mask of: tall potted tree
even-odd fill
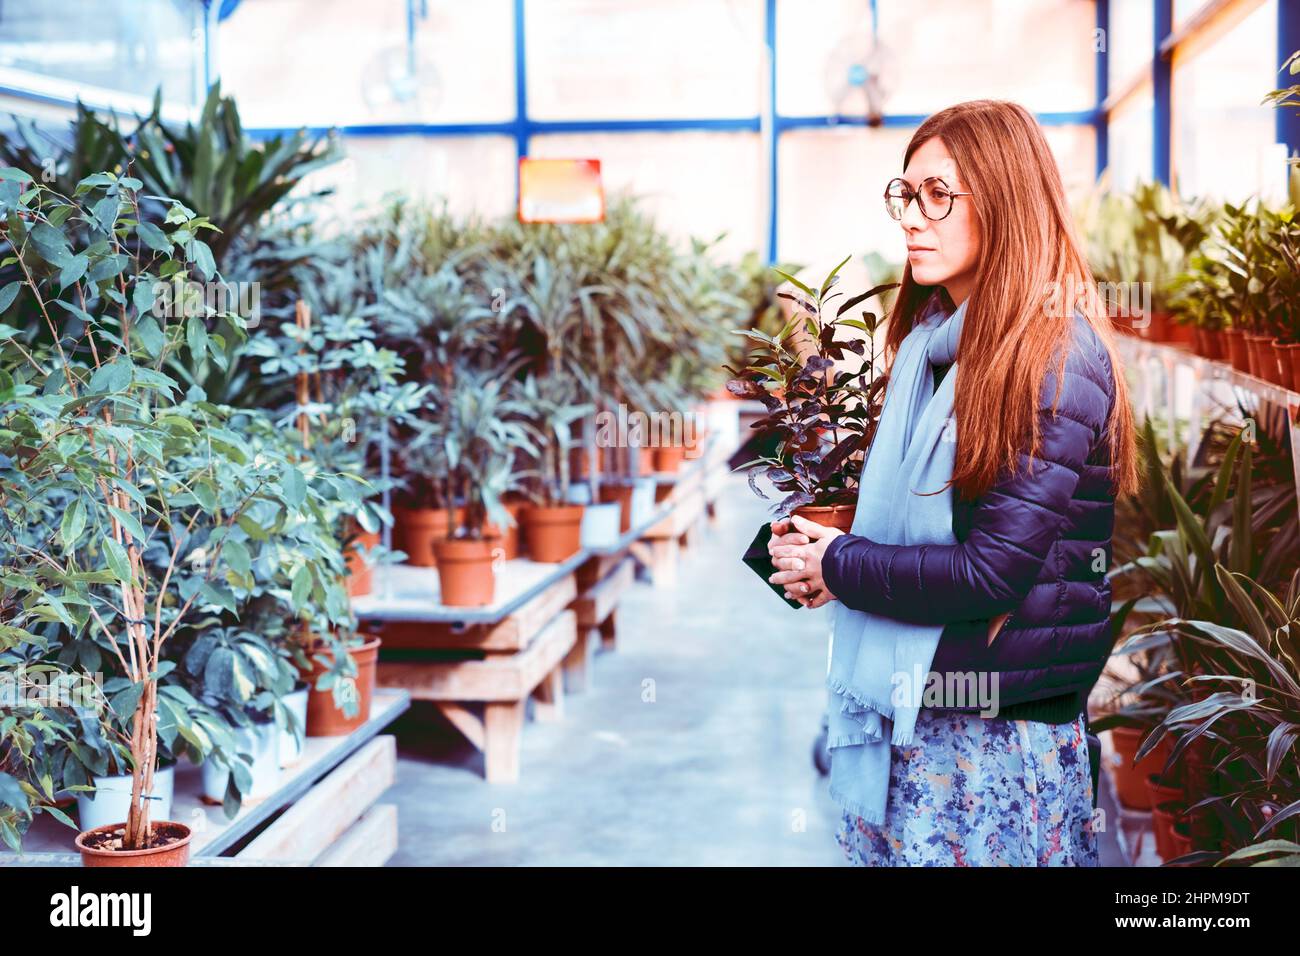
[[[164,229],[141,215],[140,180],[103,172],[82,179],[71,196],[57,193],[15,169],[0,171],[1,230],[23,279],[5,287],[9,305],[20,295],[42,324],[8,340],[19,362],[0,372],[6,452],[2,483],[30,500],[68,499],[54,552],[24,551],[10,555],[5,584],[17,597],[12,616],[17,625],[43,620],[103,638],[127,683],[121,701],[130,711],[131,803],[126,821],[80,834],[78,844],[88,865],[184,865],[191,835],[185,823],[152,820],[149,803],[159,754],[160,679],[170,670],[163,651],[191,613],[232,604],[251,561],[247,510],[255,501],[274,500],[286,522],[303,508],[291,464],[270,454],[250,460],[226,423],[231,413],[193,393],[186,395],[163,369],[170,350],[223,353],[224,341],[208,336],[207,315],[192,315],[180,322],[154,309],[159,283],[193,272],[205,282],[215,278],[211,255],[200,236],[211,225],[179,202],[165,200]],[[202,571],[191,575],[176,573],[183,562]]]

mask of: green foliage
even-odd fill
[[[753,426],[758,437],[776,440],[776,452],[738,466],[749,470],[749,485],[759,496],[768,497],[756,483],[763,476],[785,495],[772,510],[782,517],[805,505],[853,504],[862,463],[860,455],[870,446],[883,404],[884,373],[878,369],[874,336],[878,318],[864,309],[859,320],[850,311],[893,287],[881,285],[846,299],[831,316],[824,313],[825,305],[843,293],[831,291],[839,281],[839,270],[850,260],[847,256],[816,289],[777,270],[797,291],[776,293],[797,305],[791,320],[774,336],[753,328],[739,333],[756,343],[726,388],[739,397],[761,401],[768,414]],[[857,355],[856,367],[837,368],[850,355]],[[860,334],[840,336],[848,328]]]
[[[129,763],[136,789],[147,785],[160,756],[180,750],[199,760],[213,749],[214,714],[180,688],[163,649],[180,634],[203,625],[200,616],[233,616],[269,582],[283,581],[290,611],[344,629],[351,623],[337,543],[330,538],[319,481],[336,489],[343,483],[337,476],[303,473],[269,423],[211,402],[166,374],[168,356],[179,350],[224,356],[232,345],[210,330],[218,315],[194,315],[177,322],[154,308],[161,283],[204,273],[205,259],[198,237],[213,226],[178,201],[167,199],[164,226],[153,226],[139,214],[141,181],[108,173],[87,176],[69,197],[32,181],[22,171],[0,170],[0,214],[10,255],[4,262],[24,275],[16,294],[45,322],[46,336],[8,326],[0,358],[0,481],[5,489],[0,533],[1,605],[10,643],[46,648],[64,664],[107,668],[107,746],[81,755],[84,771],[99,772]],[[147,809],[136,806],[128,823],[127,846],[142,845],[150,828]],[[260,426],[267,440],[249,440]]]

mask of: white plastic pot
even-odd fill
[[[251,756],[252,785],[250,790],[242,795],[244,799],[263,797],[275,789],[280,771],[279,751],[280,741],[280,728],[273,720],[246,728],[236,728],[233,732],[236,752]],[[204,796],[215,802],[221,802],[225,796],[230,770],[210,756],[202,764],[202,783]]]
[[[658,482],[653,476],[636,478],[633,483],[630,520],[632,527],[636,528],[641,526],[652,517],[655,509],[655,495]]]
[[[80,827],[83,832],[100,826],[127,822],[131,802],[132,776],[128,775],[94,776],[91,781],[97,789],[94,793],[84,792],[76,794]],[[171,818],[174,783],[174,766],[156,769],[153,782],[153,799],[150,805],[150,820],[167,820]]]
[[[581,543],[584,548],[601,549],[615,547],[620,536],[621,507],[617,501],[599,504],[588,504],[584,510],[581,527]]]
[[[279,742],[279,763],[281,767],[291,767],[301,759],[302,749],[300,738],[305,739],[305,733],[309,692],[309,688],[304,687],[290,693],[284,697],[282,703],[295,717],[298,729],[296,733],[281,728]]]

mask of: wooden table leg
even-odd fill
[[[542,680],[533,691],[534,717],[539,722],[557,722],[563,719],[563,664],[557,664]]]
[[[513,783],[519,780],[521,736],[524,723],[525,700],[518,701],[488,702],[484,704],[484,760],[486,781],[493,783]]]
[[[584,628],[579,626],[578,640],[563,661],[564,689],[566,693],[583,692],[591,688],[591,672],[589,663],[590,653],[590,639],[593,628]]]
[[[611,611],[607,618],[599,625],[599,630],[601,638],[601,647],[603,651],[613,651],[616,645],[615,641],[616,637],[616,612]]]
[[[676,536],[651,540],[651,552],[653,583],[655,587],[674,587],[677,582],[677,567],[679,559],[679,546]]]

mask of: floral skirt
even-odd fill
[[[1098,836],[1094,827],[1092,782],[1083,713],[1073,722],[1054,724],[924,708],[919,712],[912,744],[893,747],[885,824],[879,828],[845,810],[836,837],[853,866],[1098,866]]]

